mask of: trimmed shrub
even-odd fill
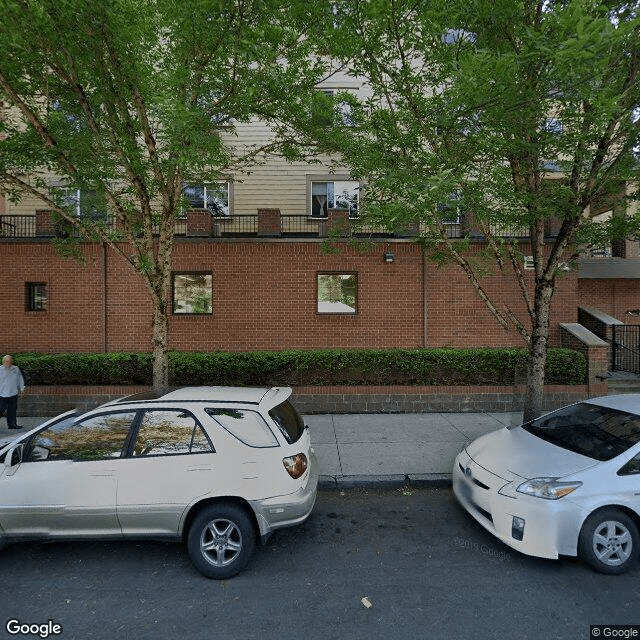
[[[173,352],[169,354],[171,384],[177,386],[213,385],[248,386],[363,385],[504,385],[523,384],[525,379],[527,349],[507,348],[460,349],[446,348],[442,349],[285,350],[236,353],[222,352]],[[152,355],[148,353],[66,354],[41,354],[26,353],[15,355],[15,362],[25,373],[30,385],[94,385],[133,384],[150,385],[152,380]],[[548,349],[546,382],[554,384],[583,384],[586,374],[586,362],[583,354],[567,349]]]

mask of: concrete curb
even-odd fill
[[[319,488],[325,490],[359,488],[398,488],[408,486],[434,488],[447,488],[451,486],[452,480],[451,474],[394,474],[392,475],[348,475],[334,476],[320,475],[318,484]]]

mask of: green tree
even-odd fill
[[[73,244],[88,239],[106,243],[142,276],[153,301],[154,387],[168,384],[168,311],[175,224],[183,205],[183,184],[190,182],[215,181],[258,161],[266,153],[294,147],[291,140],[274,140],[263,148],[229,146],[236,123],[246,122],[256,115],[269,121],[286,108],[290,93],[302,90],[320,64],[308,55],[308,40],[298,27],[300,3],[275,0],[195,0],[184,3],[165,0],[0,0],[2,20],[0,29],[0,187],[11,199],[34,195],[58,215],[71,232],[60,250],[75,255]],[[67,189],[83,194],[79,216],[77,204],[69,202]],[[52,175],[64,181],[64,188],[53,189]]]
[[[424,230],[420,238],[436,260],[456,262],[502,327],[519,332],[529,347],[525,419],[541,414],[551,303],[557,276],[578,256],[579,248],[634,232],[637,221],[618,214],[607,224],[594,224],[588,212],[610,201],[621,211],[638,184],[640,21],[635,3],[588,0],[341,0],[327,15],[328,28],[316,33],[319,51],[346,65],[370,87],[371,97],[359,100],[347,93],[333,96],[333,125],[327,124],[327,105],[322,126],[297,125],[322,149],[339,151],[355,177],[367,181],[360,211],[362,221],[384,225],[392,231],[418,220]],[[449,238],[445,221],[459,211],[482,232],[491,263],[516,278],[529,315],[521,319],[507,306],[498,306],[483,287],[480,264],[468,256],[469,241]],[[523,245],[533,256],[533,287],[523,269]],[[525,244],[498,230],[524,227],[530,238]],[[552,240],[544,232],[552,220],[557,220],[558,233]]]

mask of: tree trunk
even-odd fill
[[[154,390],[165,390],[169,385],[168,339],[168,319],[166,302],[155,300],[153,319],[153,386]]]
[[[549,334],[550,307],[554,288],[554,282],[543,281],[536,283],[534,305],[535,311],[529,350],[529,354],[527,370],[527,382],[524,405],[524,414],[523,418],[525,422],[539,417],[543,412],[543,401],[545,372]]]
[[[164,209],[157,242],[157,250],[153,272],[153,278],[150,284],[154,304],[153,327],[153,390],[163,390],[169,386],[169,366],[168,357],[169,331],[168,302],[171,285],[171,261],[176,217],[175,210],[168,206]]]

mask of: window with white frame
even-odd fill
[[[437,207],[440,220],[445,224],[449,224],[453,225],[461,223],[460,201],[462,197],[461,191],[454,191],[449,196],[447,202],[438,203]]]
[[[360,187],[358,182],[346,180],[342,181],[331,181],[311,180],[309,190],[309,212],[311,216],[320,218],[327,217],[329,209],[349,209],[349,217],[356,217],[358,212],[359,194]]]
[[[311,117],[314,124],[322,126],[329,126],[333,124],[348,126],[354,126],[355,122],[353,117],[351,104],[345,99],[340,97],[339,92],[345,93],[345,89],[318,89],[313,96],[312,111]]]
[[[191,208],[198,209],[208,209],[215,217],[225,217],[230,215],[230,183],[228,182],[218,182],[198,184],[185,183],[183,187],[183,193]]]
[[[556,118],[547,118],[542,126],[542,130],[548,133],[558,136],[563,133],[563,126],[562,121]]]
[[[106,217],[106,204],[104,198],[98,194],[96,190],[88,189],[61,188],[62,200],[62,205],[66,208],[72,208],[75,214],[79,218],[90,218],[96,220]]]

